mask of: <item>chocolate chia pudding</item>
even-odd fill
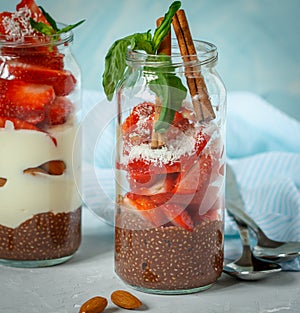
[[[27,220],[15,228],[12,228],[0,225],[0,259],[24,261],[48,260],[60,258],[72,255],[79,247],[81,240],[81,207],[74,212],[62,213],[53,213],[51,212],[36,214],[31,218]]]
[[[134,287],[148,289],[157,290],[176,291],[194,289],[207,286],[215,282],[217,278],[221,275],[223,266],[223,221],[211,220],[203,221],[196,226],[193,231],[189,231],[177,226],[162,226],[150,229],[143,228],[144,222],[136,215],[126,215],[122,212],[122,216],[116,216],[116,225],[123,225],[115,228],[115,268],[116,272],[123,281]],[[132,224],[142,226],[138,229],[132,227]]]

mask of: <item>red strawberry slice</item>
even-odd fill
[[[47,107],[46,111],[46,115],[45,122],[49,125],[56,125],[65,123],[70,114],[72,113],[73,109],[73,105],[71,101],[68,98],[64,97],[56,97],[54,101]]]
[[[180,172],[181,168],[181,164],[178,160],[178,162],[172,162],[165,164],[157,164],[153,162],[147,160],[141,159],[133,159],[128,162],[128,166],[127,167],[128,173],[131,179],[135,180],[138,183],[143,184],[148,182],[151,181],[151,177],[154,175],[161,174],[168,174],[173,173]]]
[[[1,34],[8,36],[5,39],[8,41],[22,40],[24,42],[35,42],[38,40],[49,41],[45,36],[38,32],[32,29],[30,22],[30,17],[34,19],[37,22],[42,22],[49,25],[49,24],[42,12],[33,0],[22,0],[17,6],[16,12],[5,12],[1,13],[0,22],[0,30]]]
[[[136,125],[138,121],[148,119],[154,112],[154,107],[153,103],[148,102],[144,102],[139,104],[133,108],[131,113],[125,120],[122,125],[122,129],[123,133],[125,133],[129,130],[130,131],[134,125]]]
[[[26,54],[19,53],[22,52],[15,49],[10,51],[5,51],[5,53],[15,57],[15,60],[21,63],[25,63],[29,64],[38,65],[49,68],[50,69],[59,70],[63,70],[64,66],[64,55],[60,53],[50,52],[48,48],[47,50],[42,52],[32,48],[32,53],[27,53],[29,52],[28,50]]]
[[[180,205],[176,204],[167,204],[160,207],[162,208],[162,209],[167,218],[168,218],[173,225],[181,227],[189,231],[193,231],[194,224],[192,219],[188,212],[182,207]]]
[[[130,209],[132,209],[139,213],[139,214],[153,225],[153,226],[158,227],[166,223],[166,219],[160,207],[157,207],[154,203],[150,198],[146,196],[138,195],[131,193],[127,193],[125,197],[124,198],[124,204]]]
[[[147,144],[150,142],[151,138],[150,134],[152,130],[153,126],[154,108],[154,104],[147,102],[143,102],[133,108],[131,113],[125,120],[122,125],[122,133],[124,145],[123,148],[123,154],[128,155],[133,146],[137,146],[144,143]]]
[[[69,94],[75,88],[76,80],[72,73],[66,70],[55,70],[41,66],[32,64],[28,64],[15,61],[6,62],[5,67],[10,75],[16,79],[22,80],[31,83],[35,83],[49,85],[53,87],[56,95],[59,96],[64,96]]]
[[[6,21],[11,19],[13,14],[14,13],[8,12],[1,12],[0,15],[0,35],[7,35],[8,33],[8,31],[6,27],[5,28],[6,22]]]
[[[30,10],[31,14],[31,18],[32,18],[37,22],[42,22],[49,25],[49,24],[47,20],[40,9],[37,5],[34,0],[23,0],[16,6],[16,10],[19,11],[23,10],[21,9],[27,8]]]
[[[151,201],[157,206],[161,206],[165,204],[173,202],[174,194],[173,192],[167,192],[165,193],[161,193],[155,194],[150,196]]]
[[[174,188],[179,174],[177,173],[174,173],[165,175],[164,174],[152,175],[150,181],[144,183],[140,183],[140,182],[134,179],[132,179],[129,175],[129,182],[131,191],[136,194],[149,196],[150,195],[154,195],[162,193],[167,193],[171,192]]]
[[[167,135],[167,140],[176,139],[181,133],[185,133],[188,131],[193,129],[194,128],[194,124],[180,112],[176,112],[170,128],[169,129]]]
[[[200,156],[198,161],[186,172],[182,172],[179,178],[178,183],[173,192],[184,194],[191,194],[195,193],[200,190],[206,189],[209,182],[212,169],[212,161],[210,155],[204,154]]]
[[[53,88],[50,86],[38,84],[32,84],[26,83],[22,81],[0,79],[0,88],[1,92],[0,105],[0,115],[7,117],[15,117],[23,120],[33,124],[36,124],[42,121],[45,117],[45,107],[54,101],[55,95]]]
[[[32,124],[16,118],[9,118],[0,116],[0,128],[4,128],[6,125],[7,121],[9,121],[13,123],[14,125],[14,129],[18,130],[19,129],[23,129],[39,131],[39,128]]]

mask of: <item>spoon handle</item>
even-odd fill
[[[248,226],[243,223],[242,223],[238,220],[234,218],[239,230],[240,236],[242,243],[243,249],[241,257],[236,261],[236,265],[237,264],[244,267],[251,267],[252,269],[253,265],[252,254],[250,244]]]

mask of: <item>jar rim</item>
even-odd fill
[[[190,55],[182,56],[179,50],[178,43],[176,38],[172,38],[172,55],[170,56],[165,55],[162,59],[162,55],[154,54],[148,54],[144,51],[138,50],[133,50],[129,45],[127,49],[126,62],[133,63],[139,65],[147,64],[147,66],[156,67],[170,67],[170,60],[172,60],[172,67],[179,67],[183,65],[188,66],[202,65],[214,63],[218,60],[218,53],[217,48],[214,44],[207,41],[199,40],[193,40],[195,47],[196,51],[196,55]]]
[[[0,35],[0,47],[8,47],[15,48],[22,47],[20,48],[33,47],[40,47],[47,46],[51,45],[56,46],[67,44],[72,42],[74,36],[72,30],[65,32],[58,35],[57,34],[49,35],[43,35],[45,36],[39,38],[38,36],[34,35],[27,35],[22,37],[21,40],[11,41],[13,40],[8,40],[9,36],[10,35]],[[61,23],[57,23],[58,27],[62,28],[68,25]],[[29,40],[30,38],[34,39],[33,41]],[[43,40],[35,40],[41,38]],[[24,39],[28,39],[28,41],[24,41]]]

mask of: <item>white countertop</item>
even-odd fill
[[[100,295],[109,298],[113,290],[120,289],[125,289],[132,292],[140,298],[144,305],[139,311],[149,312],[172,313],[192,312],[219,313],[225,312],[236,313],[248,313],[299,312],[300,304],[300,272],[282,272],[264,280],[253,282],[240,281],[223,274],[214,286],[206,291],[189,295],[169,296],[152,295],[135,291],[128,287],[115,275],[113,267],[113,228],[105,223],[87,209],[83,213],[83,241],[79,250],[70,261],[57,266],[45,268],[25,269],[0,266],[0,313],[78,313],[82,303],[93,296]],[[105,312],[109,313],[124,312],[129,311],[117,308],[110,302]]]

